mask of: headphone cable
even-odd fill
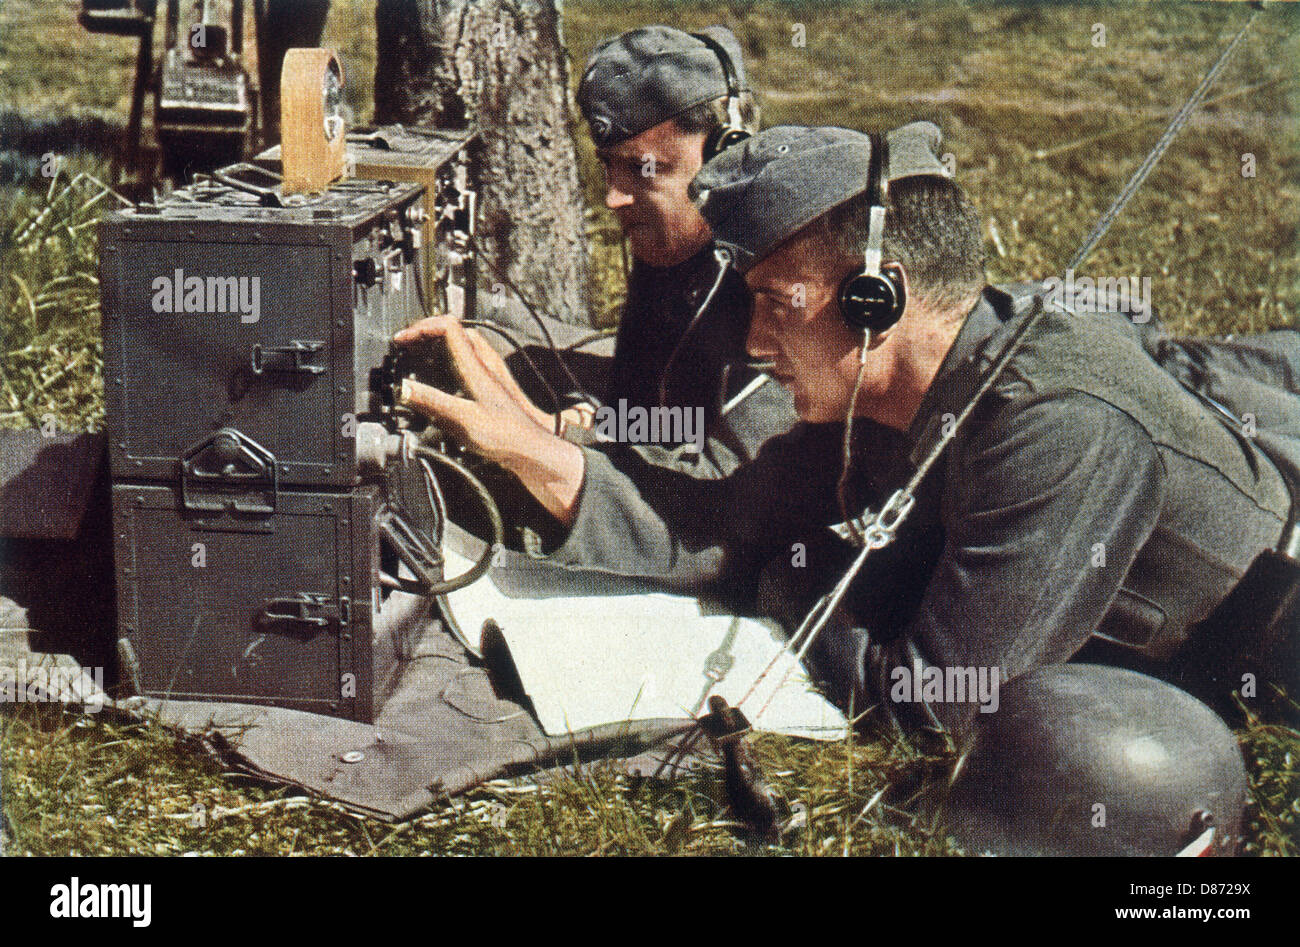
[[[547,397],[554,406],[555,422],[555,434],[559,436],[562,429],[561,413],[564,409],[559,396],[519,341],[506,329],[490,321],[478,319],[464,319],[461,324],[465,326],[485,329],[496,333],[507,341],[530,369],[545,391]]]
[[[713,283],[674,347],[660,375],[659,393],[659,405],[667,407],[667,386],[670,373],[688,337],[708,310],[716,295],[730,266],[732,258],[730,252],[720,247],[714,247],[713,256],[719,265]]]
[[[847,492],[852,466],[852,430],[856,404],[860,394],[865,375],[867,351],[871,340],[871,333],[868,328],[864,333],[858,370],[846,416],[842,452],[841,470],[837,483],[837,499],[845,524],[858,545],[866,546],[866,538],[858,524],[858,518],[850,514]]]
[[[540,331],[555,360],[575,391],[592,404],[599,406],[603,402],[590,394],[572,372],[542,319],[529,300],[510,279],[488,256],[478,242],[476,235],[468,238],[479,256],[491,271],[520,301]]]
[[[866,193],[870,204],[868,234],[864,251],[864,262],[861,272],[865,277],[883,278],[881,263],[886,215],[889,163],[887,138],[885,134],[870,133],[871,156]],[[858,518],[850,515],[847,492],[852,469],[852,430],[856,406],[864,379],[868,351],[872,338],[872,330],[864,326],[858,369],[853,390],[846,414],[840,474],[836,486],[837,501],[846,526],[858,546],[866,546],[868,540],[858,524]]]

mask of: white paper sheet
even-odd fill
[[[601,573],[562,569],[506,551],[480,580],[447,596],[451,617],[468,646],[479,651],[484,623],[490,618],[499,626],[544,730],[551,736],[624,720],[690,716],[704,712],[707,696],[715,693],[741,708],[756,730],[828,740],[845,737],[845,717],[810,686],[806,673],[792,656],[784,653],[753,692],[740,703],[784,645],[784,634],[774,622],[713,613],[696,598],[659,591],[645,584]],[[453,526],[444,543],[449,576],[465,572],[484,546]]]

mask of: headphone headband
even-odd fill
[[[888,147],[883,136],[876,133],[870,133],[871,151],[869,162],[867,194],[869,207],[868,236],[864,252],[864,273],[873,276],[880,276],[883,250],[883,240],[886,212]]]
[[[723,45],[711,36],[703,33],[691,33],[690,36],[699,40],[712,50],[719,62],[726,86],[727,125],[714,129],[706,140],[704,148],[704,161],[708,161],[724,150],[749,138],[750,134],[744,127],[740,111],[740,97],[743,91],[734,63]]]
[[[690,33],[689,35],[701,41],[713,51],[722,69],[729,99],[739,97],[743,90],[740,85],[739,79],[730,56],[723,45],[715,39],[704,33]]]

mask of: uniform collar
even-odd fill
[[[1006,289],[987,285],[975,306],[967,316],[926,393],[907,433],[911,448],[910,462],[914,465],[920,462],[933,439],[934,432],[940,428],[945,414],[959,415],[983,379],[983,372],[997,357],[1021,320],[1033,310],[1033,284],[1018,284]]]
[[[710,240],[692,255],[679,263],[664,267],[655,266],[638,259],[634,259],[633,270],[644,278],[660,281],[670,281],[680,279],[689,279],[707,266],[712,273],[712,266],[715,265],[713,253],[714,245]]]

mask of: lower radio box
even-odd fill
[[[236,509],[194,510],[176,486],[119,484],[112,487],[121,677],[140,694],[161,698],[262,703],[373,723],[436,606],[427,598],[382,587],[379,519],[385,514],[381,489],[368,484],[343,492],[278,491],[271,507],[243,514]]]

